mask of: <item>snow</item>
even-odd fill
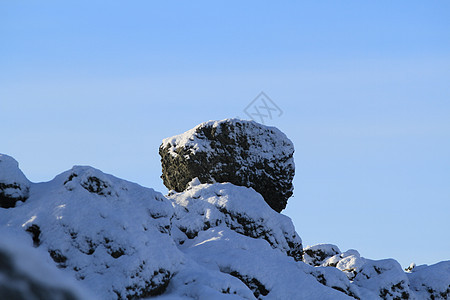
[[[9,156],[4,154],[0,154],[0,196],[3,192],[3,195],[8,197],[21,199],[27,197],[30,183],[28,180],[19,168],[18,162],[13,158]],[[2,186],[3,183],[4,189]]]
[[[323,265],[324,261],[336,255],[342,253],[336,245],[328,244],[318,244],[313,246],[308,246],[304,248],[304,252],[303,261],[308,264],[314,266],[318,266]]]
[[[27,235],[21,230],[8,228],[0,228],[0,259],[4,259],[6,255],[9,259],[9,263],[13,265],[13,270],[6,269],[4,262],[0,262],[0,296],[6,297],[4,293],[14,291],[16,296],[20,294],[25,299],[34,299],[38,295],[47,297],[45,299],[60,299],[61,294],[71,295],[73,299],[87,300],[94,299],[93,295],[89,293],[72,277],[58,270],[48,256],[45,251],[40,251],[32,248],[31,241]],[[32,287],[35,283],[42,288],[38,291]],[[47,292],[45,295],[41,294]]]
[[[417,294],[420,298],[424,298],[431,297],[432,294],[435,299],[446,299],[444,295],[450,295],[450,260],[448,261],[444,261],[434,264],[430,266],[426,265],[417,266],[412,269],[407,275],[409,279],[413,289]]]
[[[257,148],[252,145],[248,151],[249,157],[259,161],[266,159],[271,161],[278,157],[286,156],[286,152],[293,153],[294,149],[293,143],[289,140],[285,134],[275,127],[266,126],[253,121],[249,121],[233,118],[235,119],[226,119],[218,121],[210,121],[202,123],[191,129],[181,134],[168,138],[162,140],[162,147],[169,147],[170,154],[175,157],[178,155],[176,150],[179,148],[190,149],[191,153],[199,152],[212,153],[211,141],[205,138],[200,129],[207,127],[211,127],[220,132],[221,126],[225,123],[232,125],[238,128],[242,127],[248,137],[255,137],[264,142]],[[234,139],[239,132],[235,131],[229,133],[229,138]],[[274,151],[274,145],[280,144],[280,146]],[[293,159],[290,163],[293,163]]]
[[[34,225],[40,229],[39,246],[46,248],[61,269],[78,279],[102,299],[110,299],[120,295],[125,298],[129,295],[138,295],[153,284],[157,285],[177,271],[184,258],[169,235],[171,218],[173,214],[172,203],[161,194],[133,183],[124,181],[89,167],[76,166],[71,170],[60,175],[48,183],[32,184],[30,190],[30,197],[24,205],[12,209],[2,210],[0,216],[0,224],[10,227],[27,229]]]
[[[213,184],[198,184],[190,187],[185,192],[177,193],[168,196],[175,204],[175,218],[173,221],[176,226],[183,229],[189,235],[194,236],[199,232],[208,228],[217,226],[224,224],[238,233],[244,233],[253,237],[265,239],[272,247],[280,250],[285,253],[290,253],[295,251],[295,247],[301,248],[301,239],[297,234],[290,218],[274,211],[270,207],[264,200],[262,196],[251,188],[236,186],[229,183],[217,183]],[[185,243],[186,237],[181,235],[177,243]]]
[[[250,188],[224,183],[202,184],[194,178],[183,193],[171,191],[167,197],[151,189],[123,180],[86,166],[76,166],[48,182],[30,183],[19,169],[16,160],[0,154],[0,182],[16,182],[28,189],[28,199],[20,206],[0,209],[0,253],[7,252],[13,259],[16,268],[40,285],[71,291],[77,299],[110,299],[143,298],[162,293],[157,299],[375,299],[446,299],[450,294],[450,260],[430,266],[416,266],[406,273],[394,259],[372,260],[363,257],[355,250],[341,251],[336,245],[322,244],[306,247],[302,262],[302,240],[296,232],[290,218],[271,209],[259,193]],[[25,293],[29,293],[22,282],[9,280],[0,267],[0,286],[16,286]]]
[[[226,274],[236,274],[251,281],[257,281],[267,293],[260,298],[270,299],[351,299],[344,294],[326,287],[317,282],[308,272],[310,267],[301,262],[297,262],[292,258],[285,255],[280,251],[276,251],[265,241],[261,239],[254,239],[237,233],[224,225],[201,232],[183,251],[187,256],[211,272]],[[254,295],[240,296],[244,299],[254,299]],[[235,281],[235,277],[230,275],[227,281]]]

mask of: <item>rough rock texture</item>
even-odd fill
[[[11,157],[0,153],[0,208],[8,208],[15,207],[18,201],[26,201],[29,196],[29,189],[30,183],[22,172],[19,168],[17,161]]]
[[[205,122],[180,135],[165,139],[160,147],[159,153],[161,157],[163,183],[170,189],[180,192],[186,189],[189,182],[196,177],[202,183],[229,182],[239,186],[251,187],[261,194],[265,200],[278,213],[286,207],[287,201],[293,192],[294,163],[293,158],[294,147],[292,143],[282,132],[275,128],[262,125],[255,122],[235,119]]]

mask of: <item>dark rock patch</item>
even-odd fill
[[[238,278],[240,280],[253,292],[254,296],[258,299],[262,299],[263,296],[267,296],[268,295],[270,291],[266,289],[266,287],[258,280],[249,276],[240,274],[239,272],[235,271],[231,271],[229,274],[234,277]]]
[[[36,247],[38,247],[40,244],[40,239],[41,231],[39,226],[35,224],[34,224],[30,226],[26,229],[27,232],[31,234],[33,242],[33,246]]]

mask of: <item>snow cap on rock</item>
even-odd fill
[[[293,144],[280,130],[251,121],[236,119],[226,119],[219,121],[211,121],[203,123],[184,133],[176,136],[164,139],[159,150],[162,166],[162,179],[167,188],[180,192],[185,190],[191,180],[197,177],[200,183],[229,182],[239,186],[251,187],[262,195],[271,208],[278,212],[282,211],[286,206],[288,198],[293,194],[292,182],[295,171],[293,158],[294,148]]]
[[[27,200],[29,193],[30,182],[25,176],[19,168],[18,162],[13,158],[9,156],[4,154],[0,154],[0,208],[8,208],[15,207],[17,202],[21,201],[23,202]]]

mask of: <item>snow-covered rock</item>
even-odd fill
[[[211,121],[203,123],[184,133],[170,138],[164,139],[160,148],[163,182],[170,189],[180,192],[186,189],[189,182],[197,177],[201,183],[228,182],[241,186],[252,187],[263,196],[265,200],[275,211],[279,212],[286,207],[287,201],[293,192],[292,180],[294,175],[293,144],[283,133],[276,128],[262,125],[255,122],[236,119],[228,119],[220,121]]]
[[[161,300],[204,299],[448,299],[450,295],[450,260],[430,266],[416,266],[406,273],[395,260],[372,260],[364,258],[355,250],[341,251],[336,245],[322,244],[305,248],[302,261],[302,242],[289,218],[274,211],[254,189],[227,183],[203,184],[194,178],[183,192],[172,191],[166,196],[147,188],[117,178],[90,167],[77,166],[45,183],[30,183],[18,168],[17,163],[10,157],[2,155],[0,179],[4,182],[15,182],[22,188],[7,192],[10,197],[26,197],[26,201],[9,208],[0,208],[0,299],[124,299],[155,298]]]
[[[273,249],[277,249],[297,260],[302,260],[302,241],[297,234],[290,218],[274,211],[265,203],[261,195],[250,188],[242,187],[227,183],[216,183],[214,184],[202,184],[189,187],[186,191],[179,193],[173,193],[167,196],[175,203],[175,217],[172,223],[180,230],[177,235],[174,228],[172,235],[178,244],[184,244],[186,240],[194,238],[201,232],[217,226],[224,225],[238,233],[252,238],[263,239],[269,243]]]
[[[450,299],[450,260],[437,263],[430,266],[424,265],[417,266],[407,273],[410,282],[411,288],[417,295],[419,299]]]
[[[226,226],[222,225],[199,233],[197,237],[182,247],[182,251],[189,257],[205,268],[215,272],[229,275],[228,280],[233,277],[238,279],[252,291],[253,297],[247,294],[239,299],[342,299],[352,299],[341,292],[323,285],[318,282],[315,277],[310,274],[312,268],[302,262],[297,262],[292,258],[273,248],[264,240],[251,238],[237,233]],[[234,288],[229,291],[237,290]],[[199,299],[208,299],[200,297]]]
[[[357,272],[352,282],[359,287],[359,290],[363,299],[415,299],[416,297],[412,293],[409,286],[409,281],[405,273],[398,262],[392,259],[374,260],[365,259],[365,262]]]
[[[324,267],[335,267],[342,274],[346,275],[351,284],[351,288],[346,289],[356,298],[367,299],[415,299],[414,293],[411,291],[409,280],[405,273],[398,262],[392,259],[378,260],[372,260],[361,257],[358,251],[352,249],[342,253],[337,246],[329,244],[320,244],[315,246],[305,248],[305,254],[304,261],[310,265]],[[331,278],[337,278],[337,275]],[[447,275],[450,276],[450,271]]]
[[[308,264],[314,266],[320,266],[329,258],[342,253],[336,245],[328,244],[319,244],[312,246],[308,246],[304,248],[304,254],[303,261]]]
[[[78,279],[102,299],[126,299],[153,295],[162,293],[173,275],[179,268],[184,259],[170,236],[171,225],[170,220],[174,212],[171,202],[161,194],[154,191],[103,173],[90,167],[74,167],[73,169],[58,176],[50,182],[30,185],[30,196],[25,204],[15,208],[1,211],[0,218],[0,225],[15,228],[21,228],[30,234],[35,246],[46,249],[57,266]]]
[[[66,300],[87,300],[95,298],[90,295],[71,277],[58,270],[45,253],[41,253],[33,248],[31,241],[23,231],[0,228],[0,299],[10,300],[15,299],[27,299]]]
[[[15,159],[9,156],[0,153],[0,208],[8,208],[15,207],[17,202],[22,202],[26,201],[29,195],[29,191],[30,183],[28,180],[19,168],[18,163]]]

